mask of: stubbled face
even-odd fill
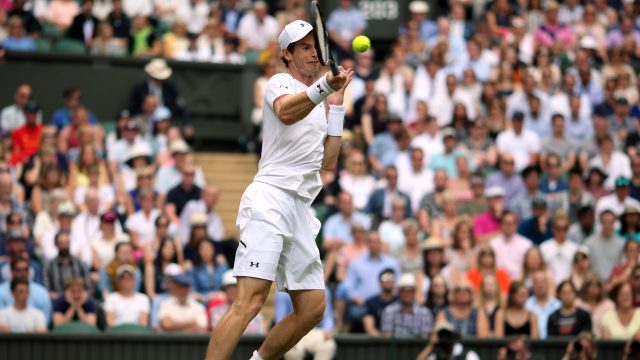
[[[314,45],[313,34],[309,33],[302,39],[295,43],[295,48],[293,53],[290,53],[287,49],[283,50],[283,55],[286,60],[289,61],[289,68],[298,72],[305,76],[312,76],[320,70],[320,65]]]

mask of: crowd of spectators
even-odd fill
[[[339,331],[391,336],[425,336],[438,327],[450,327],[463,336],[574,336],[587,331],[602,339],[633,339],[640,330],[640,121],[638,74],[640,67],[640,4],[633,1],[456,1],[437,6],[419,0],[409,3],[410,19],[398,29],[398,37],[378,67],[373,49],[357,55],[350,50],[349,39],[366,32],[367,21],[352,0],[342,0],[326,21],[340,64],[357,72],[346,97],[347,120],[337,171],[321,173],[324,188],[312,206],[324,226],[318,239],[325,269],[329,310],[322,324],[286,357],[299,359],[301,346],[326,358],[336,351],[330,335]],[[119,114],[115,131],[105,135],[93,113],[81,103],[79,89],[65,91],[65,105],[50,119],[43,119],[27,85],[18,87],[13,104],[2,110],[2,160],[0,164],[0,211],[4,262],[0,267],[0,329],[43,331],[43,323],[53,327],[74,320],[106,327],[132,322],[161,331],[207,331],[235,298],[235,281],[227,271],[233,264],[234,240],[226,240],[215,210],[219,189],[205,185],[201,169],[190,160],[188,112],[168,78],[172,73],[162,59],[152,60],[145,68],[151,78],[133,91],[131,106]],[[122,31],[114,26],[131,19],[133,31],[119,32],[132,54],[174,57],[196,48],[204,36],[210,51],[217,39],[248,59],[251,53],[264,67],[264,75],[255,82],[253,119],[259,143],[260,111],[266,79],[284,68],[273,45],[283,22],[305,16],[301,1],[287,1],[282,13],[258,0],[243,16],[236,1],[185,1],[189,22],[182,22],[181,1],[86,1],[80,6],[73,1],[54,1],[37,11],[38,1],[28,2],[35,15],[9,16],[8,24],[33,30],[17,32],[37,35],[39,19],[73,27],[81,13],[103,19],[95,28]],[[286,295],[275,297],[276,322],[292,309]],[[271,325],[256,317],[246,333],[263,333]],[[152,26],[169,23],[172,30],[154,42]],[[0,2],[10,13],[26,5],[18,0]],[[94,48],[98,42],[86,36],[87,22],[82,19],[81,34]],[[170,119],[181,119],[181,127],[174,127]]]

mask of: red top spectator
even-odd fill
[[[40,111],[40,107],[36,101],[32,100],[26,104],[23,110],[25,115],[25,124],[12,132],[13,152],[10,159],[11,165],[21,164],[27,161],[31,156],[37,152],[40,147],[41,134],[45,126],[37,123],[38,113]]]

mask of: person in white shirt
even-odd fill
[[[342,190],[352,195],[354,207],[359,210],[365,207],[369,198],[375,187],[375,178],[370,174],[367,171],[364,155],[359,150],[353,149],[345,164],[345,169],[341,171],[338,182]]]
[[[490,245],[495,254],[497,268],[503,268],[508,272],[511,279],[517,279],[521,278],[523,266],[524,257],[528,249],[533,245],[530,240],[520,235],[516,232],[517,228],[517,218],[515,214],[511,212],[504,212],[501,218],[501,223],[500,234],[490,240]]]
[[[313,215],[310,205],[322,188],[320,169],[333,170],[337,162],[343,132],[344,112],[344,93],[354,74],[353,70],[340,67],[336,76],[320,67],[314,42],[312,25],[302,20],[295,20],[285,26],[278,39],[282,58],[288,71],[271,76],[265,90],[263,112],[263,144],[258,173],[243,195],[236,224],[241,234],[234,266],[234,274],[238,279],[238,297],[212,333],[206,357],[209,360],[229,358],[245,328],[260,310],[267,298],[275,279],[279,291],[288,289],[295,310],[270,330],[262,346],[252,356],[253,360],[277,358],[285,353],[323,318],[326,296],[323,269],[315,239],[320,229],[320,222]]]
[[[467,114],[470,119],[474,119],[477,115],[477,110],[474,105],[474,100],[466,91],[460,91],[457,89],[458,81],[455,75],[450,74],[446,76],[445,84],[445,88],[440,91],[436,92],[429,102],[429,108],[431,109],[431,113],[435,116],[440,127],[444,127],[451,124],[455,105],[458,103],[462,103],[467,111]]]
[[[197,34],[201,33],[209,18],[210,8],[208,0],[183,0],[177,9],[177,17],[182,20],[187,24],[187,29],[190,33]]]
[[[598,138],[597,142],[599,149],[598,154],[589,161],[589,167],[598,167],[604,170],[608,176],[604,184],[606,189],[610,190],[614,188],[614,181],[619,177],[632,178],[631,163],[629,157],[625,154],[619,151],[614,150],[614,141],[610,134],[595,134]]]
[[[225,231],[221,218],[216,210],[216,206],[220,195],[220,190],[217,185],[211,184],[204,188],[201,195],[201,199],[197,200],[191,200],[187,202],[180,216],[179,227],[179,235],[182,245],[185,245],[189,240],[191,229],[190,222],[191,216],[195,213],[202,213],[207,215],[207,234],[208,238],[216,242],[224,239]]]
[[[96,189],[90,189],[86,192],[85,199],[85,206],[86,210],[77,215],[74,219],[71,225],[71,254],[80,258],[84,263],[88,265],[92,264],[91,240],[100,232],[100,222],[99,205],[100,199]]]
[[[443,139],[439,129],[438,123],[435,117],[429,114],[426,119],[426,123],[424,125],[424,131],[415,136],[411,142],[410,146],[413,148],[418,148],[422,149],[424,166],[428,166],[428,160],[435,155],[444,153],[444,148]]]
[[[240,21],[238,27],[238,37],[240,41],[239,52],[254,51],[261,51],[266,49],[278,32],[279,27],[276,19],[272,16],[268,14],[268,9],[267,4],[263,1],[256,1],[253,6],[253,11],[243,16]]]
[[[402,192],[406,193],[411,198],[412,209],[418,209],[420,201],[426,194],[433,192],[434,188],[434,174],[432,170],[424,166],[424,155],[422,149],[418,148],[413,148],[410,150],[411,158],[411,163],[410,168],[404,169],[398,166],[398,189]]]
[[[153,4],[153,0],[122,0],[124,13],[131,19],[137,16],[141,16],[150,17],[152,14],[154,9]]]
[[[602,197],[597,201],[595,211],[595,217],[599,218],[601,213],[606,210],[610,210],[618,217],[623,214],[625,207],[630,206],[640,208],[640,202],[637,200],[629,196],[629,188],[631,181],[629,178],[621,176],[616,178],[614,183],[615,187],[614,192],[608,195]]]
[[[93,268],[100,269],[106,267],[115,259],[115,248],[119,242],[129,242],[129,236],[121,232],[119,234],[117,230],[121,228],[118,222],[117,226],[118,218],[117,214],[113,211],[108,211],[100,216],[100,230],[94,237],[90,239],[92,252],[93,264]]]
[[[106,297],[104,305],[105,315],[107,327],[111,327],[124,324],[135,324],[147,326],[149,322],[150,305],[150,301],[147,295],[140,293],[135,290],[135,283],[136,269],[130,265],[125,264],[118,267],[116,272],[117,284],[117,292],[112,292]]]
[[[567,236],[569,225],[569,220],[564,210],[559,210],[554,216],[552,229],[554,236],[553,238],[545,241],[540,245],[540,251],[549,271],[550,271],[556,284],[568,279],[571,273],[574,256],[578,248],[577,244],[569,240]]]
[[[0,310],[0,333],[4,332],[23,333],[43,333],[47,331],[45,317],[41,311],[27,304],[27,300],[29,296],[29,281],[25,278],[17,278],[11,280],[10,286],[14,301],[14,304],[6,307]]]
[[[164,332],[197,332],[204,333],[207,329],[207,316],[205,307],[190,296],[191,286],[191,277],[187,274],[182,273],[171,277],[171,282],[170,289],[171,297],[162,302],[159,309],[160,330]]]
[[[23,84],[18,87],[14,96],[14,104],[4,107],[0,113],[0,129],[4,132],[9,132],[20,127],[25,124],[26,120],[23,111],[24,106],[31,100],[32,94],[32,90],[30,86],[26,84]],[[41,117],[41,113],[39,113],[38,117]]]
[[[143,188],[138,193],[138,200],[142,208],[127,218],[125,225],[129,232],[132,244],[136,250],[144,249],[145,245],[153,241],[156,233],[155,221],[161,212],[154,206],[156,199],[156,197],[152,189],[148,188]]]
[[[520,172],[527,166],[537,164],[537,160],[540,152],[541,147],[540,140],[537,134],[523,127],[524,119],[524,113],[518,111],[513,114],[511,119],[512,127],[510,130],[506,130],[499,134],[496,141],[497,150],[500,152],[509,152],[514,156],[516,172]]]

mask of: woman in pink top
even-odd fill
[[[74,0],[52,0],[49,5],[48,14],[48,21],[54,25],[61,30],[65,30],[72,24],[74,17],[80,13],[80,7],[78,3]]]

